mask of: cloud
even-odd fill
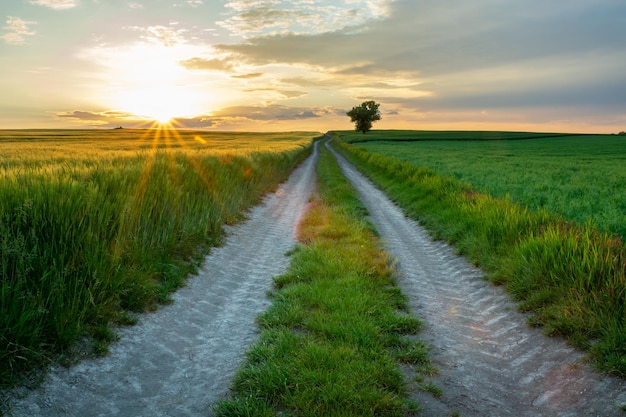
[[[172,6],[177,7],[183,7],[190,6],[188,7],[196,8],[203,5],[204,4],[204,0],[185,0],[184,3],[176,3]]]
[[[129,8],[134,9],[143,9],[144,7],[144,5],[140,3],[136,2],[131,2],[129,3],[128,4]]]
[[[57,113],[56,117],[70,120],[78,124],[101,128],[111,128],[120,126],[130,128],[144,128],[154,126],[154,121],[128,112],[110,110],[106,111],[97,111],[75,110],[65,112]],[[214,119],[209,116],[203,115],[191,118],[177,118],[172,121],[176,126],[182,128],[204,128],[215,127],[219,119]]]
[[[129,26],[128,29],[141,33],[141,38],[152,43],[157,43],[169,47],[186,42],[184,34],[188,31],[185,29],[180,29],[176,30],[170,27],[159,25],[155,26],[140,27],[138,26]],[[176,22],[169,25],[172,26],[176,26]]]
[[[293,19],[297,19],[305,17],[302,13],[286,10],[273,9],[266,6],[260,6],[255,8],[251,8],[241,11],[233,17],[219,24],[231,31],[242,35],[256,33],[284,27],[291,25]]]
[[[294,77],[282,78],[280,81],[285,84],[293,85],[305,88],[319,87],[324,88],[336,88],[341,87],[342,83],[339,79],[326,77],[325,78],[317,77],[307,77],[301,76],[299,77]]]
[[[288,0],[257,0],[253,1],[239,0],[230,0],[224,6],[232,11],[230,17],[225,20],[218,22],[218,24],[236,35],[246,38],[263,35],[264,36],[289,33],[320,33],[339,28],[357,26],[372,19],[383,18],[388,12],[388,6],[392,0],[381,0],[377,1],[365,0],[352,0],[339,5],[323,2]]]
[[[228,71],[232,70],[233,64],[225,59],[220,59],[216,58],[210,59],[196,57],[181,61],[180,60],[180,65],[190,70],[218,71]]]
[[[13,32],[8,32],[10,33],[5,33],[2,37],[4,40],[6,44],[13,45],[19,45],[24,43],[25,41],[24,37],[17,33]]]
[[[199,129],[216,127],[220,125],[222,121],[218,119],[203,115],[191,118],[176,118],[172,120],[172,124],[178,128]]]
[[[386,3],[385,10],[378,18],[365,19],[358,25],[358,19],[321,32],[291,31],[266,33],[249,30],[244,42],[214,45],[217,51],[236,56],[250,66],[279,65],[315,69],[316,77],[284,77],[282,82],[309,88],[332,88],[354,97],[374,96],[409,105],[458,108],[504,105],[519,108],[535,105],[601,105],[623,111],[625,77],[623,67],[626,57],[623,46],[623,29],[626,25],[626,3],[613,0],[600,0],[592,4],[584,0],[571,0],[566,7],[541,0],[502,4],[499,0],[466,1],[450,0],[435,2],[424,0],[398,0]],[[248,13],[263,11],[261,5],[282,4],[279,0],[272,2],[240,2],[239,17],[262,23],[264,18],[254,18]]]
[[[265,74],[261,72],[254,72],[256,73],[251,73],[238,75],[234,75],[230,76],[233,78],[242,79],[250,79],[262,77]]]
[[[212,113],[213,116],[219,118],[240,118],[263,121],[278,120],[296,120],[310,118],[318,118],[324,115],[329,114],[329,110],[325,108],[310,108],[292,107],[273,104],[265,106],[235,106],[227,107]]]
[[[30,3],[36,5],[45,6],[57,10],[61,10],[73,8],[79,5],[80,1],[78,0],[30,0]]]
[[[54,0],[14,0],[60,10],[99,3],[103,28],[91,28],[104,37],[89,44],[89,36],[67,29],[86,49],[73,54],[86,61],[87,67],[74,67],[77,74],[93,71],[92,76],[74,80],[76,85],[90,84],[81,92],[94,95],[83,98],[106,108],[139,111],[125,106],[124,94],[140,83],[139,96],[145,96],[150,82],[158,86],[184,86],[207,99],[184,115],[193,116],[224,105],[243,104],[185,121],[196,127],[232,126],[240,119],[240,126],[285,126],[325,124],[338,116],[321,105],[350,108],[366,97],[382,103],[381,109],[393,119],[437,113],[440,120],[481,115],[487,123],[491,114],[510,115],[512,121],[539,116],[538,107],[546,114],[558,108],[561,119],[566,112],[578,115],[585,109],[605,113],[608,120],[626,116],[626,51],[623,44],[623,29],[626,25],[626,3],[622,0],[568,0],[567,5],[543,0],[508,2],[501,0],[348,0],[341,2],[326,0],[226,0],[218,2],[191,0],[152,2],[141,0],[106,1]],[[43,31],[43,24],[12,17],[0,30],[1,42],[15,45],[28,42],[30,36]],[[64,113],[63,119],[93,123],[124,118],[120,115],[82,110]],[[145,11],[130,10],[144,4]]]
[[[209,115],[202,115],[190,118],[177,118],[173,120],[174,125],[179,128],[191,128],[236,129],[244,126],[249,130],[251,122],[257,129],[262,124],[271,126],[280,121],[286,122],[293,121],[297,122],[305,120],[316,120],[326,115],[337,114],[345,115],[345,111],[331,108],[317,108],[291,107],[272,104],[264,106],[233,106],[224,108],[213,112]]]
[[[284,97],[289,98],[295,98],[307,95],[308,93],[305,91],[285,90],[273,88],[253,88],[251,89],[247,89],[242,91],[249,92],[254,92],[261,91],[272,92]]]
[[[288,98],[294,98],[304,96],[308,94],[306,91],[283,90],[282,90],[275,90],[278,94],[282,95]]]
[[[36,33],[28,28],[28,25],[35,24],[35,22],[25,21],[19,18],[15,17],[9,16],[6,22],[8,26],[6,28],[11,30],[19,34],[26,35],[33,35]]]
[[[17,17],[9,16],[6,21],[7,26],[4,27],[4,29],[9,31],[2,36],[6,43],[13,45],[23,44],[25,40],[24,36],[31,36],[37,34],[27,26],[36,24],[36,22],[23,20]]]
[[[75,122],[95,127],[115,127],[119,126],[132,127],[148,127],[155,122],[128,112],[114,111],[111,110],[99,112],[79,110],[57,113],[56,117],[64,119],[69,119]]]
[[[254,122],[296,121],[307,119],[317,119],[329,114],[345,113],[344,111],[330,108],[291,107],[273,104],[263,106],[233,106],[214,111],[209,115],[200,115],[193,117],[180,117],[173,119],[173,123],[180,128],[215,128],[226,125],[248,124]],[[118,126],[129,127],[150,127],[155,121],[132,113],[112,110],[102,111],[75,110],[57,113],[56,117],[72,121],[81,124],[96,127],[114,127]]]

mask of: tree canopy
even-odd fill
[[[355,130],[360,131],[364,134],[372,128],[372,123],[381,119],[381,115],[378,109],[380,105],[373,100],[363,102],[360,106],[356,106],[346,113],[351,119],[352,122],[355,122]]]

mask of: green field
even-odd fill
[[[439,173],[451,176],[460,181],[468,183],[476,190],[488,193],[497,198],[507,198],[516,203],[535,209],[544,208],[579,223],[591,222],[598,230],[612,233],[626,238],[626,137],[613,135],[578,135],[508,132],[439,132],[417,131],[375,131],[367,135],[355,134],[342,134],[342,138],[351,142],[366,140],[357,144],[369,151],[385,154],[416,165],[430,168]]]
[[[180,285],[210,247],[220,241],[223,225],[240,219],[244,210],[258,202],[261,196],[286,178],[295,166],[308,155],[315,132],[267,133],[216,133],[164,130],[18,131],[0,131],[0,386],[9,383],[17,373],[48,360],[51,352],[63,352],[83,335],[93,336],[95,351],[106,352],[106,344],[113,336],[108,324],[133,322],[128,311],[143,311],[167,301],[169,293]]]
[[[574,345],[589,351],[600,369],[622,376],[626,376],[626,247],[624,243],[626,197],[624,193],[626,178],[623,168],[626,154],[626,142],[622,136],[560,135],[484,132],[375,131],[364,135],[351,132],[332,132],[338,140],[337,147],[411,216],[426,227],[435,238],[446,240],[455,246],[458,252],[480,267],[494,283],[505,285],[522,310],[530,312],[530,324],[544,327],[547,334],[564,336]]]

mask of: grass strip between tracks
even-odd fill
[[[232,387],[233,397],[217,404],[215,410],[218,416],[273,416],[278,415],[335,416],[403,416],[417,410],[417,406],[405,399],[406,387],[400,364],[404,364],[424,373],[431,372],[426,346],[415,337],[422,323],[408,313],[405,298],[395,283],[394,271],[388,255],[380,249],[380,243],[370,223],[365,219],[366,211],[329,152],[321,146],[321,154],[318,165],[318,191],[300,225],[299,238],[302,244],[294,250],[291,266],[287,273],[275,279],[272,307],[258,318],[258,322],[263,331],[260,340],[247,352],[247,361],[235,376]]]

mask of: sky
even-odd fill
[[[267,131],[353,129],[346,112],[368,99],[380,103],[382,119],[373,126],[378,129],[497,130],[556,132],[616,133],[626,130],[626,0],[611,0],[143,0],[0,0],[0,128],[81,128],[148,127],[156,120],[187,129]]]

